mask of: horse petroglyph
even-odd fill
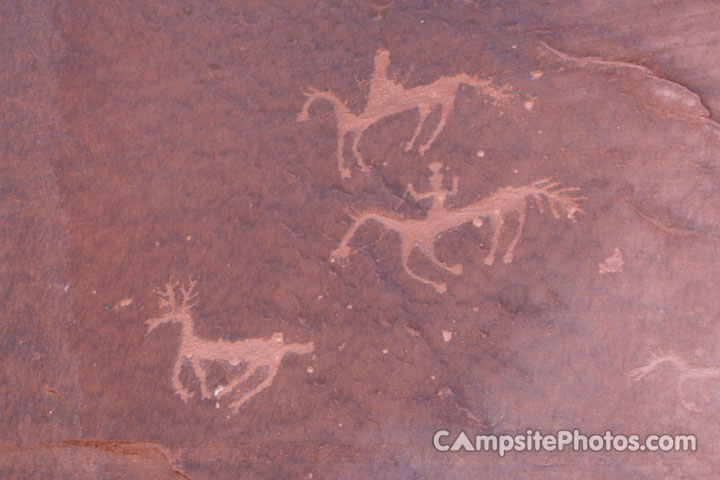
[[[408,88],[388,78],[387,69],[390,62],[390,51],[379,48],[374,59],[374,71],[371,78],[368,100],[363,111],[357,115],[350,111],[348,107],[330,91],[322,91],[312,88],[306,93],[307,99],[297,117],[298,122],[309,120],[309,107],[315,100],[322,99],[329,101],[334,106],[338,131],[338,145],[336,156],[342,178],[349,178],[352,171],[344,166],[344,145],[346,134],[353,133],[351,149],[357,162],[362,171],[369,171],[359,151],[359,143],[363,134],[371,125],[388,116],[415,109],[419,110],[419,119],[411,139],[405,145],[406,152],[412,149],[431,110],[439,105],[441,110],[439,122],[426,142],[419,147],[418,151],[421,156],[427,151],[445,127],[449,113],[453,109],[457,91],[460,85],[466,85],[478,88],[481,92],[495,100],[503,101],[511,95],[506,93],[506,88],[493,88],[491,79],[482,80],[463,73],[449,77],[444,76],[429,84]]]
[[[228,405],[236,413],[241,405],[272,384],[284,357],[288,354],[307,354],[313,352],[314,346],[312,342],[305,344],[284,344],[282,333],[274,333],[270,339],[252,338],[234,342],[206,340],[198,337],[194,332],[191,310],[196,296],[193,290],[197,282],[191,280],[187,287],[172,279],[163,290],[156,290],[160,296],[159,305],[164,312],[161,316],[147,320],[148,334],[161,324],[168,323],[178,323],[181,327],[181,341],[171,380],[174,391],[186,402],[195,394],[186,388],[180,379],[181,370],[186,361],[190,363],[192,369],[200,384],[200,391],[203,399],[228,395],[237,387],[248,380],[260,369],[267,368],[264,380]],[[219,386],[212,394],[208,387],[204,362],[223,362],[231,367],[235,367],[241,364],[245,365],[245,371],[227,385]]]
[[[676,389],[681,403],[686,409],[695,412],[701,411],[695,403],[686,399],[683,385],[688,380],[702,380],[715,377],[720,377],[720,367],[714,366],[703,366],[689,363],[680,357],[674,354],[669,354],[661,356],[651,353],[651,361],[644,366],[631,370],[629,376],[637,382],[642,379],[662,365],[667,364],[675,368],[677,377]]]
[[[522,187],[506,187],[483,199],[460,208],[448,209],[445,205],[446,196],[457,194],[459,178],[453,178],[452,190],[443,188],[442,164],[436,162],[429,165],[432,175],[430,179],[432,190],[419,195],[410,184],[407,192],[416,200],[431,198],[432,202],[424,219],[404,219],[391,216],[384,213],[371,211],[353,216],[354,222],[343,237],[339,245],[331,254],[331,262],[347,258],[351,251],[349,243],[360,226],[371,220],[378,222],[388,229],[398,233],[401,241],[401,260],[404,271],[416,280],[431,285],[440,293],[446,292],[446,285],[420,276],[413,272],[408,265],[408,260],[413,249],[417,246],[436,266],[456,275],[462,274],[462,265],[449,266],[438,259],[435,254],[435,241],[440,234],[469,222],[479,228],[485,224],[484,219],[488,219],[493,228],[490,250],[483,262],[489,266],[494,263],[499,242],[506,216],[513,214],[517,216],[518,222],[516,232],[503,257],[505,263],[512,262],[515,248],[520,240],[526,216],[526,200],[529,196],[534,199],[540,213],[544,212],[543,197],[545,198],[550,211],[556,219],[560,218],[562,211],[570,220],[575,221],[575,213],[582,212],[577,202],[586,198],[566,195],[578,188],[558,188],[558,183],[549,183],[549,179],[543,179]]]

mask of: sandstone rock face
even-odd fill
[[[720,48],[720,11],[710,1],[451,2],[199,1],[158,2],[6,1],[0,7],[0,139],[0,411],[0,479],[236,479],[713,478],[720,469],[720,368],[717,281],[720,271]],[[437,451],[432,435],[442,429],[471,436],[579,429],[582,434],[695,434],[697,452],[542,451],[497,453]]]

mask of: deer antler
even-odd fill
[[[194,305],[194,301],[197,295],[193,290],[198,281],[189,279],[188,286],[183,286],[179,281],[171,279],[168,283],[166,283],[164,289],[157,288],[155,291],[160,297],[158,301],[158,307],[165,313],[158,317],[150,319],[145,322],[148,326],[148,333],[152,332],[157,326],[172,319],[181,313],[188,313]],[[182,298],[178,306],[177,292],[178,288]]]
[[[169,313],[177,313],[183,311],[187,311],[194,306],[194,301],[197,296],[197,292],[193,292],[194,288],[197,283],[196,280],[189,279],[187,288],[178,281],[171,279],[165,286],[164,290],[158,289],[154,290],[160,295],[159,303],[159,307]],[[177,290],[178,289],[182,297],[178,306]]]
[[[180,286],[180,290],[183,298],[182,299],[181,310],[186,311],[192,308],[195,304],[195,300],[198,294],[194,290],[197,280],[192,280],[192,278],[189,278],[188,283],[188,287]]]
[[[176,305],[175,288],[177,284],[174,280],[170,280],[169,282],[165,284],[165,290],[159,289],[161,288],[156,288],[155,291],[160,297],[158,301],[158,305],[160,309],[165,311],[168,313],[172,313],[176,309]]]

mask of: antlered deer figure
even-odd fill
[[[184,364],[188,361],[200,383],[200,391],[203,399],[210,399],[213,395],[208,388],[204,362],[224,362],[234,367],[244,363],[245,369],[242,374],[227,385],[216,389],[214,395],[220,397],[227,395],[244,382],[248,380],[261,368],[268,367],[263,381],[245,393],[237,400],[228,404],[234,413],[248,400],[272,384],[284,357],[289,354],[307,354],[313,352],[314,346],[312,342],[305,344],[284,344],[282,333],[274,333],[270,339],[254,338],[231,342],[220,340],[208,340],[198,337],[194,331],[191,312],[196,294],[193,290],[197,282],[190,280],[188,287],[172,280],[165,285],[165,290],[156,290],[160,296],[159,305],[164,312],[161,316],[147,320],[148,334],[160,325],[166,323],[172,323],[181,325],[181,340],[171,379],[174,391],[186,402],[194,395],[183,384],[180,378],[180,373]]]

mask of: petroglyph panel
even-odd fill
[[[720,275],[720,12],[711,0],[542,2],[521,0],[431,2],[391,0],[360,2],[313,0],[132,2],[6,0],[0,3],[0,139],[0,479],[397,479],[558,478],[617,479],[716,478],[720,467],[720,427],[717,282]],[[697,434],[698,452],[534,452],[506,456],[437,452],[431,435],[441,428],[475,434],[576,429],[585,434]]]

